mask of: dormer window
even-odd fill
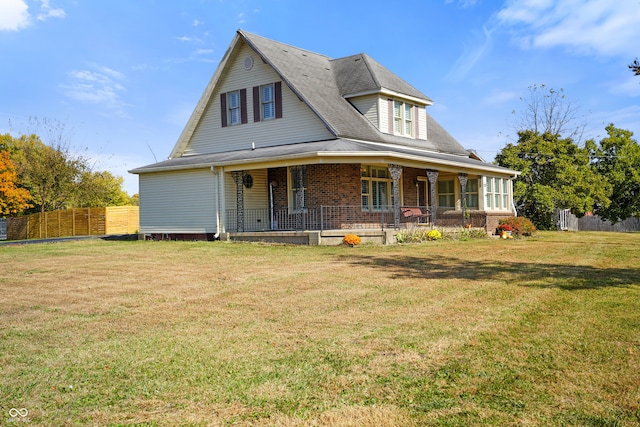
[[[414,110],[413,105],[400,101],[394,100],[394,134],[410,137],[413,137],[414,125]]]

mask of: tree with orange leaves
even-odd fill
[[[18,177],[15,166],[8,151],[0,151],[0,216],[4,216],[19,213],[33,206],[29,202],[31,199],[31,195],[28,190],[17,186],[17,181]]]

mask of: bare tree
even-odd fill
[[[558,90],[547,88],[545,84],[537,85],[530,86],[528,95],[520,98],[525,105],[522,111],[513,110],[514,119],[513,126],[516,132],[529,130],[539,134],[547,133],[565,138],[571,138],[575,143],[580,143],[586,127],[586,121],[580,113],[580,107],[566,98],[563,89]]]

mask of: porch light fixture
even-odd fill
[[[253,185],[253,179],[252,175],[248,174],[244,174],[246,175],[243,175],[242,180],[243,185],[248,189],[250,189]]]

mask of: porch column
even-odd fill
[[[428,170],[426,171],[430,186],[430,199],[431,221],[434,226],[436,222],[437,210],[436,212],[437,207],[436,202],[436,185],[438,177],[438,171],[434,170]]]
[[[304,202],[305,198],[304,196],[305,191],[307,170],[306,165],[292,167],[292,178],[295,191],[295,201],[296,229],[301,230],[306,229],[306,218],[304,210],[306,207]]]
[[[232,175],[236,185],[236,194],[237,228],[236,232],[244,232],[244,191],[243,178],[245,174],[245,171],[233,171]]]
[[[466,225],[465,220],[467,212],[466,197],[466,188],[468,179],[468,175],[465,173],[459,173],[458,177],[461,185],[461,201],[462,215],[463,225]]]
[[[389,164],[388,167],[392,180],[393,209],[394,211],[394,226],[396,229],[399,228],[400,220],[400,208],[399,203],[400,199],[399,182],[402,172],[402,166],[393,164]]]

